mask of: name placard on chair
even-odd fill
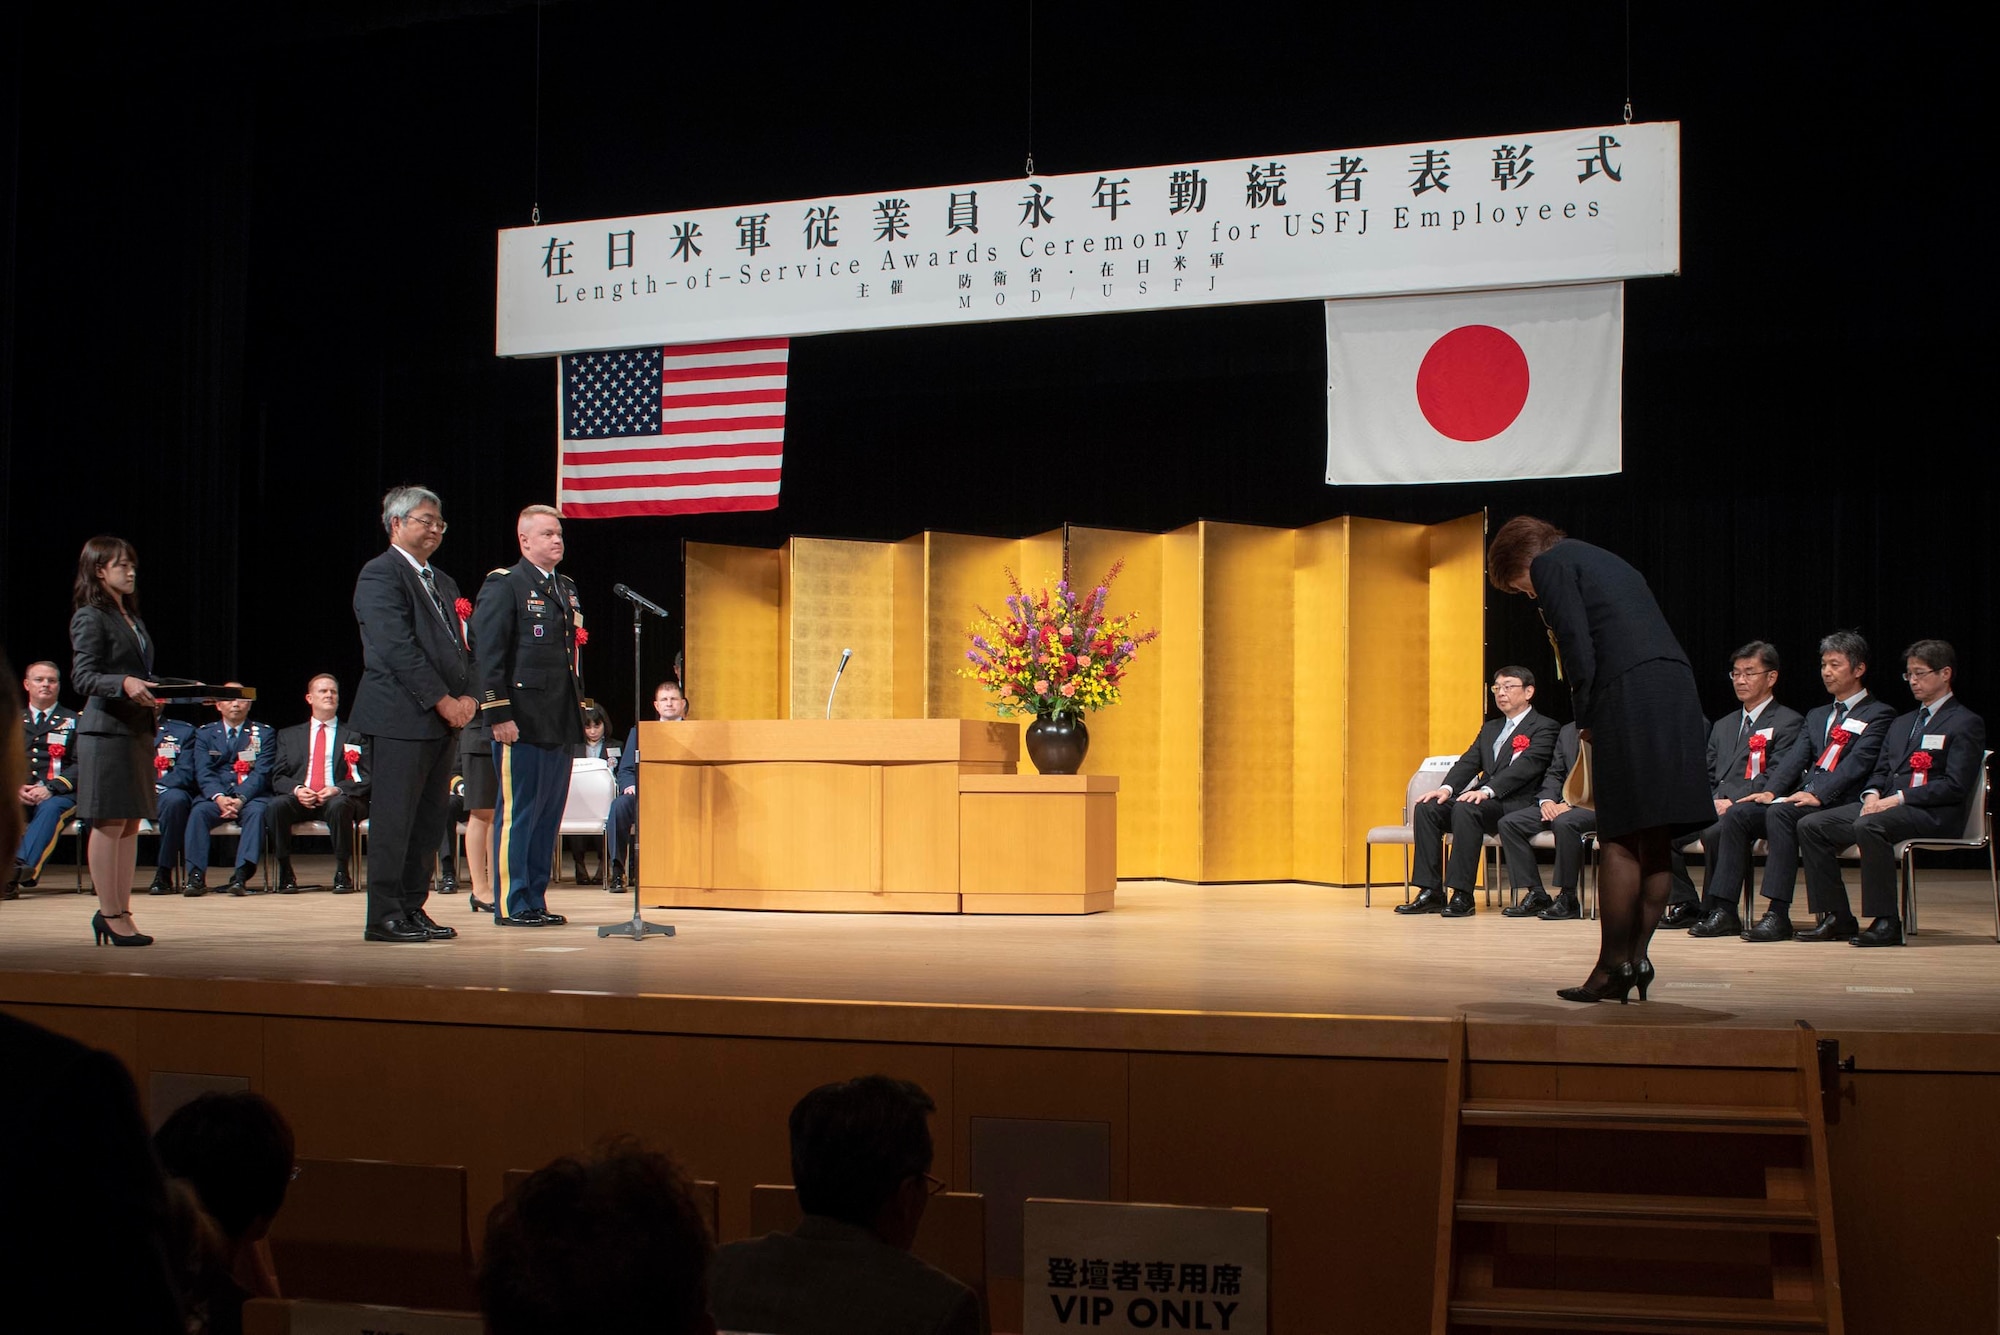
[[[1024,1206],[1023,1335],[1053,1335],[1080,1330],[1112,1332],[1173,1330],[1228,1332],[1232,1335],[1264,1335],[1268,1325],[1269,1213],[1265,1210],[1029,1199]]]

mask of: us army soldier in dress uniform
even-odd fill
[[[583,741],[577,646],[583,620],[573,582],[555,571],[565,552],[560,515],[552,506],[534,504],[521,511],[516,531],[523,558],[512,567],[490,571],[480,591],[472,621],[481,716],[491,727],[498,788],[494,818],[494,921],[501,926],[563,925],[565,918],[548,912],[545,899],[571,776],[570,746]]]

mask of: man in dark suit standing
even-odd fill
[[[200,797],[193,805],[186,829],[185,850],[189,868],[184,897],[200,897],[209,891],[205,880],[213,829],[223,821],[235,822],[240,828],[236,864],[226,889],[235,898],[251,894],[250,882],[262,849],[262,837],[276,755],[276,730],[268,725],[249,721],[250,701],[239,699],[217,702],[220,720],[200,727],[193,740]]]
[[[280,730],[272,806],[268,816],[279,865],[279,893],[291,894],[300,892],[291,862],[291,828],[296,824],[317,820],[328,825],[335,861],[333,893],[351,893],[355,888],[349,874],[352,846],[359,822],[366,817],[369,787],[368,738],[338,721],[339,683],[331,674],[321,673],[311,678],[305,698],[311,711],[310,720]]]
[[[76,804],[73,772],[76,762],[77,713],[58,704],[60,669],[54,662],[42,661],[28,665],[22,682],[28,703],[22,714],[27,778],[17,792],[27,826],[16,851],[12,873],[0,897],[15,898],[17,886],[33,886]]]
[[[424,910],[433,860],[448,821],[457,732],[478,712],[470,691],[472,663],[457,585],[430,562],[446,531],[438,495],[418,485],[393,488],[384,498],[382,518],[391,546],[364,566],[357,579],[353,602],[364,650],[364,671],[348,726],[372,741],[371,816],[365,940],[389,942],[418,942],[455,937],[455,929],[435,923]]]
[[[1719,819],[1734,802],[1773,790],[1777,762],[1793,746],[1803,724],[1802,716],[1773,699],[1781,661],[1774,645],[1755,640],[1734,651],[1729,678],[1740,707],[1713,722],[1707,746],[1707,769],[1715,815]],[[1672,847],[1672,885],[1669,906],[1661,919],[1661,927],[1687,927],[1697,936],[1737,935],[1743,929],[1733,905],[1704,916],[1683,852],[1698,840],[1709,850],[1718,836],[1718,825],[1713,823],[1702,830],[1675,838]]]
[[[1954,698],[1955,650],[1945,641],[1926,638],[1905,649],[1905,679],[1919,708],[1889,722],[1875,769],[1859,802],[1814,813],[1799,821],[1799,835],[1811,905],[1832,922],[1816,940],[1848,936],[1856,947],[1903,945],[1894,845],[1902,839],[1962,835],[1986,756],[1983,719]],[[1863,908],[1873,919],[1868,928],[1857,932],[1837,857],[1851,843],[1860,849]]]
[[[494,861],[495,923],[505,926],[560,926],[567,920],[547,911],[545,899],[571,772],[569,747],[584,740],[577,652],[583,621],[573,582],[556,572],[565,552],[560,515],[552,506],[532,505],[521,511],[516,530],[522,557],[513,567],[491,570],[482,586],[473,616],[473,637],[479,641],[476,670],[480,710],[493,731],[498,793],[494,817],[496,856]]]
[[[1534,917],[1554,921],[1578,919],[1581,915],[1577,892],[1582,863],[1584,837],[1597,826],[1595,812],[1589,808],[1572,806],[1563,799],[1563,788],[1580,750],[1577,724],[1569,722],[1560,729],[1554,756],[1545,774],[1536,802],[1508,813],[1499,823],[1498,832],[1511,883],[1521,894],[1517,903],[1501,909],[1504,918]],[[1545,828],[1551,832],[1556,846],[1552,878],[1558,892],[1553,899],[1543,890],[1532,839]]]
[[[1413,814],[1413,883],[1422,889],[1414,901],[1394,908],[1401,915],[1438,913],[1449,918],[1471,916],[1475,911],[1472,890],[1482,858],[1482,838],[1496,831],[1504,815],[1535,804],[1535,795],[1552,758],[1559,730],[1554,720],[1533,711],[1531,704],[1535,689],[1533,672],[1521,666],[1507,666],[1496,671],[1491,689],[1499,716],[1488,721],[1439,787],[1419,796]],[[1444,867],[1443,840],[1448,829],[1453,839],[1449,868]]]
[[[1799,864],[1797,828],[1801,819],[1815,811],[1852,802],[1876,765],[1894,709],[1871,696],[1863,684],[1870,653],[1866,640],[1854,631],[1839,631],[1820,641],[1820,676],[1832,699],[1809,712],[1794,744],[1776,764],[1771,787],[1732,804],[1717,823],[1716,839],[1707,845],[1706,912],[1711,918],[1726,907],[1730,918],[1746,884],[1754,841],[1767,840],[1763,893],[1770,904],[1765,914],[1741,938],[1753,942],[1771,942],[1793,938],[1790,910]],[[1831,926],[1824,921],[1805,935],[1812,939]]]
[[[193,804],[201,796],[193,741],[198,730],[190,723],[161,717],[156,726],[154,749],[156,808],[155,822],[158,832],[156,871],[148,890],[149,895],[160,896],[179,894],[174,872],[180,863],[187,827]]]

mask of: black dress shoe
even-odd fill
[[[176,890],[171,871],[166,868],[158,868],[148,888],[147,893],[152,896],[161,896],[175,894]]]
[[[435,922],[422,908],[409,911],[405,916],[410,922],[426,931],[432,939],[452,939],[458,935],[456,929]]]
[[[1475,903],[1471,892],[1462,890],[1453,890],[1447,905],[1440,911],[1443,918],[1459,918],[1471,916],[1475,913]]]
[[[1809,942],[1826,942],[1854,939],[1859,929],[1857,921],[1852,916],[1837,914],[1820,914],[1814,927],[1795,933],[1794,940]]]
[[[613,894],[624,894],[627,888],[622,875],[615,867],[610,873],[605,883],[607,892]]]
[[[1859,947],[1900,946],[1904,943],[1899,919],[1892,917],[1878,917],[1866,928],[1861,930],[1851,938],[1850,944]]]
[[[1549,907],[1536,915],[1539,919],[1551,921],[1575,920],[1581,917],[1580,909],[1575,892],[1571,890],[1560,890]]]
[[[281,879],[276,889],[276,893],[290,895],[300,894],[300,887],[295,878],[287,876]]]
[[[184,897],[194,898],[205,896],[209,892],[205,882],[205,872],[200,869],[189,870],[185,887],[182,893]]]
[[[1408,904],[1394,906],[1394,913],[1406,915],[1441,913],[1446,905],[1446,900],[1442,891],[1438,889],[1425,888],[1420,890],[1416,898]]]
[[[1742,933],[1742,940],[1753,942],[1771,942],[1789,940],[1795,935],[1787,908],[1773,904],[1753,927]]]
[[[1539,915],[1554,902],[1543,889],[1536,888],[1529,891],[1518,903],[1504,907],[1500,910],[1502,917],[1513,918],[1521,918]]]
[[[1688,929],[1688,934],[1697,938],[1709,939],[1741,935],[1743,930],[1739,915],[1733,907],[1721,904]]]
[[[543,911],[531,909],[512,916],[501,914],[495,916],[494,921],[496,925],[506,927],[538,927],[554,925]]]
[[[1660,919],[1659,927],[1673,929],[1691,928],[1704,917],[1698,903],[1686,903],[1679,902],[1670,904]]]
[[[364,940],[397,943],[416,943],[427,942],[432,939],[430,932],[404,915],[392,914],[379,922],[370,924],[364,930]]]
[[[233,897],[244,897],[253,893],[243,873],[239,868],[232,876],[226,887],[228,893]]]
[[[356,892],[356,887],[345,871],[337,871],[330,891],[335,894],[350,894]]]
[[[0,886],[0,902],[11,902],[19,899],[19,892],[14,881],[9,880],[4,886]]]

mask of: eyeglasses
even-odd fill
[[[1939,675],[1938,671],[1926,668],[1903,673],[1902,680],[1906,683],[1915,683],[1935,675]]]
[[[296,1181],[299,1177],[302,1170],[301,1166],[295,1164],[290,1170],[289,1177],[289,1181]]]
[[[1748,670],[1732,670],[1726,674],[1730,681],[1748,680],[1765,676],[1771,675],[1773,670],[1767,669]]]
[[[402,517],[402,522],[419,526],[429,529],[442,536],[447,530],[448,526],[447,522],[441,519],[426,515],[410,515]]]
[[[925,1184],[927,1196],[934,1196],[942,1193],[947,1190],[947,1183],[943,1180],[928,1172],[920,1174]]]
[[[1490,688],[1492,693],[1496,694],[1521,691],[1526,689],[1524,684],[1516,682],[1494,683]]]

